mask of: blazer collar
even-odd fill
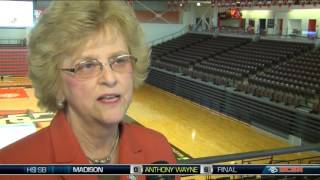
[[[124,164],[137,163],[141,163],[145,162],[145,160],[143,154],[143,149],[139,142],[137,135],[138,132],[134,132],[134,130],[130,124],[124,123],[120,123],[120,136],[119,155],[119,163]]]
[[[75,135],[74,134],[65,117],[65,115],[63,111],[59,111],[54,118],[50,126],[50,132],[52,140],[55,159],[56,163],[69,163],[82,164],[89,163],[89,162],[86,157],[82,150],[80,145],[76,139]]]
[[[54,159],[54,163],[59,164],[90,164],[83,151],[66,119],[63,111],[59,111],[54,118],[50,126],[50,133],[53,146]],[[120,123],[119,156],[119,164],[141,163],[145,162],[142,149],[136,136],[136,134],[129,124],[124,123]],[[97,176],[75,176],[65,175],[61,177],[66,180],[97,180]],[[120,176],[120,180],[127,180],[129,176]],[[145,179],[144,177],[140,177],[137,179]]]
[[[50,126],[50,134],[52,139],[54,155],[54,159],[55,163],[65,163],[84,164],[88,164],[89,162],[81,148],[73,132],[66,119],[64,111],[59,111],[54,118]],[[131,125],[122,122],[119,126],[120,133],[119,146],[119,163],[123,164],[136,163],[140,163],[145,162],[143,155],[143,149],[139,142],[138,137],[135,135],[139,132],[135,132]]]
[[[54,163],[57,164],[89,164],[89,162],[86,157],[82,150],[80,145],[76,139],[76,138],[65,117],[65,115],[63,111],[59,111],[54,118],[50,126],[50,133],[53,146],[54,159]],[[76,176],[64,175],[61,177],[65,180],[97,180],[97,176]]]

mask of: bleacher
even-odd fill
[[[291,58],[307,51],[313,47],[310,44],[294,43],[270,41],[265,40],[251,43],[249,39],[243,38],[224,37],[222,36],[215,37],[208,35],[193,34],[188,34],[154,47],[152,53],[152,65],[173,72],[180,72],[196,79],[198,78],[204,81],[209,81],[219,85],[235,86],[235,81],[239,81],[241,82],[236,84],[242,86],[242,81],[244,81],[251,76],[273,66],[286,61]]]
[[[319,88],[317,81],[318,76],[317,71],[318,66],[316,60],[312,60],[308,62],[301,60],[306,59],[305,55],[311,59],[317,57],[310,52],[314,45],[303,43],[295,43],[264,40],[252,42],[248,39],[243,38],[223,37],[215,37],[207,35],[192,34],[188,34],[168,42],[169,46],[164,43],[158,46],[153,49],[152,58],[153,66],[173,72],[190,76],[195,79],[200,79],[206,82],[211,82],[218,85],[232,86],[237,88],[237,90],[252,94],[259,97],[269,97],[271,101],[282,102],[288,105],[292,105],[317,106],[317,102],[311,101],[311,105],[305,102],[306,99],[314,98]],[[289,96],[285,96],[286,90],[290,92],[294,92],[295,97]],[[185,41],[185,39],[190,39],[191,36],[194,41]],[[195,36],[200,36],[197,42]],[[163,49],[168,50],[163,53]],[[280,95],[277,91],[281,91]]]
[[[214,57],[202,62],[197,66],[195,66],[195,71],[199,73],[202,72],[208,73],[204,76],[193,76],[193,77],[202,79],[207,80],[206,76],[210,78],[212,75],[217,76],[221,76],[217,79],[223,79],[222,84],[216,81],[212,81],[216,84],[229,85],[235,85],[234,81],[244,81],[249,77],[267,68],[269,68],[288,59],[293,56],[299,54],[306,49],[308,45],[304,46],[300,44],[289,44],[284,42],[262,41],[252,42],[232,49]],[[287,51],[286,49],[290,49],[292,51]],[[274,48],[276,44],[277,48]]]
[[[316,97],[320,92],[320,50],[317,51],[311,51],[303,55],[294,57],[290,61],[282,63],[275,67],[253,77],[249,79],[249,85],[251,89],[259,96],[263,96],[268,97],[273,101],[285,103],[287,105],[291,105],[295,106],[303,104],[304,105],[313,104],[313,113],[319,113],[319,102]]]
[[[280,41],[262,40],[255,41],[245,38],[224,37],[200,34],[187,34],[167,42],[171,44],[181,44],[178,46],[166,48],[166,42],[156,46],[152,53],[152,66],[147,82],[177,95],[218,111],[235,117],[240,120],[271,132],[287,139],[291,136],[297,137],[308,142],[320,142],[320,117],[316,114],[320,112],[319,97],[319,61],[319,51],[313,52],[314,45],[306,43],[297,43]],[[191,37],[193,41],[181,41]],[[158,49],[166,49],[165,52]]]
[[[1,45],[0,48],[0,76],[27,76],[28,69],[27,64],[26,55],[27,57],[27,50],[25,46],[13,45]]]
[[[152,47],[152,52],[151,56],[152,60],[152,65],[160,67],[166,69],[170,70],[168,71],[178,72],[179,68],[188,68],[189,64],[193,63],[199,59],[201,57],[197,57],[195,54],[191,54],[189,53],[181,56],[181,52],[179,52],[179,51],[198,43],[210,38],[211,37],[207,35],[187,34],[186,35],[176,38],[168,42],[161,44]]]
[[[230,50],[230,51],[224,53],[210,58],[206,61],[202,62],[203,66],[202,65],[202,70],[206,69],[206,67],[212,67],[218,69],[224,69],[224,70],[237,73],[238,76],[230,76],[230,78],[243,79],[239,77],[247,77],[251,74],[255,73],[259,70],[274,63],[281,58],[281,54],[270,52],[270,54],[266,55],[260,49],[256,49],[250,48],[255,44],[260,44],[258,43],[251,43]],[[263,48],[268,48],[267,46]]]
[[[169,45],[167,47],[167,42],[153,47],[152,52],[152,65],[174,72],[184,72],[185,74],[189,74],[193,72],[193,68],[196,64],[197,67],[199,63],[206,59],[210,58],[227,50],[245,43],[249,41],[249,39],[241,38],[219,37],[215,37],[208,35],[194,34],[190,33],[168,42]]]

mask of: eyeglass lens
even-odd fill
[[[78,78],[83,79],[89,78],[92,77],[97,76],[101,73],[102,73],[104,66],[102,63],[97,60],[86,60],[76,65],[75,69],[75,73]],[[127,56],[120,56],[113,59],[109,62],[111,68],[114,72],[123,73],[130,73],[133,71],[134,57],[129,55]]]

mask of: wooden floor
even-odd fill
[[[203,107],[182,98],[149,85],[145,85],[135,92],[132,104],[128,111],[128,115],[145,126],[156,130],[162,133],[168,138],[169,142],[194,158],[229,154],[262,150],[272,149],[291,146],[286,141],[243,123],[233,118]],[[288,158],[296,158],[308,156],[309,155],[297,153]],[[280,158],[288,159],[284,155]]]
[[[23,110],[27,110],[27,109],[31,110],[35,112],[41,112],[41,110],[37,105],[37,100],[34,96],[34,90],[31,88],[24,88],[28,96],[27,98],[16,98],[0,99],[0,111],[8,111]]]
[[[195,104],[189,101],[176,96],[149,85],[145,85],[135,91],[132,103],[127,114],[133,119],[144,126],[154,129],[162,133],[168,138],[169,142],[193,158],[220,155],[271,149],[290,146],[287,142],[279,138],[275,137],[232,118]],[[11,111],[24,110],[28,109],[34,112],[41,112],[37,105],[37,101],[34,95],[34,91],[31,87],[26,89],[28,96],[27,98],[20,98],[0,99],[0,111]],[[281,159],[292,159],[310,156],[311,153],[299,153],[288,156],[282,156]]]
[[[1,88],[6,87],[22,87],[20,86],[27,87],[31,87],[32,85],[31,86],[31,81],[28,79],[24,77],[14,77],[2,76],[0,82],[0,86]]]

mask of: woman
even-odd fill
[[[29,75],[35,89],[35,94],[39,101],[39,106],[57,112],[50,126],[0,150],[0,163],[23,164],[45,164],[50,163],[54,164],[121,163],[151,163],[162,160],[171,163],[175,162],[171,148],[164,136],[150,129],[124,123],[122,121],[131,101],[133,88],[139,86],[146,77],[149,59],[149,49],[142,38],[143,34],[132,10],[125,3],[118,1],[59,1],[53,2],[33,29],[29,41]],[[27,176],[32,179],[96,179],[95,176],[37,176]],[[26,179],[26,177],[14,176],[13,179]]]

